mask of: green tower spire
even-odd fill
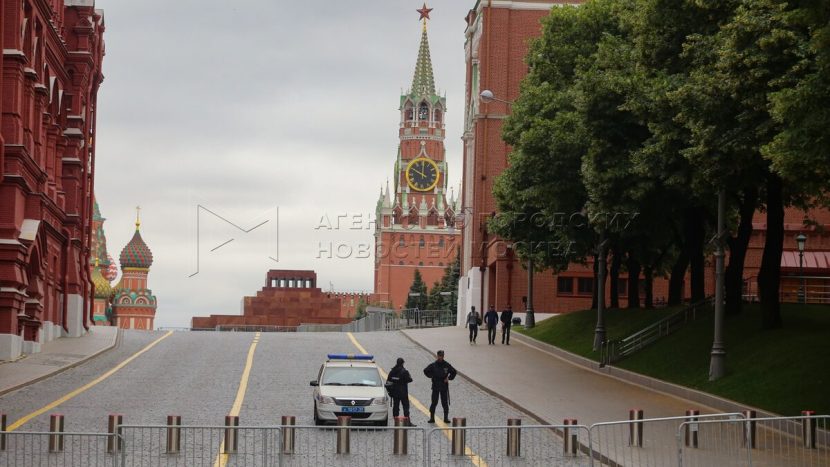
[[[424,24],[413,80],[410,92],[414,95],[419,96],[435,96],[435,88],[433,72],[430,55],[426,24],[424,20]]]

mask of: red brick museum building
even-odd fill
[[[96,97],[103,78],[102,70],[104,21],[102,11],[95,9],[94,0],[0,0],[0,43],[3,55],[0,65],[0,169],[0,338],[0,360],[13,360],[22,354],[38,352],[41,344],[61,336],[80,336],[90,324],[93,306],[93,290],[89,263],[93,213],[92,196],[94,186]]]

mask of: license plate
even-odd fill
[[[341,412],[348,413],[353,413],[364,412],[366,408],[362,407],[343,407]]]

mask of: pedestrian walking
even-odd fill
[[[478,327],[482,324],[482,320],[480,314],[475,310],[475,306],[472,306],[471,309],[466,318],[466,324],[469,329],[469,339],[471,344],[475,344],[478,332]]]
[[[490,305],[489,309],[485,315],[484,320],[487,326],[488,332],[488,345],[495,345],[496,332],[498,327],[499,317],[498,313],[495,309],[494,305]]]
[[[408,386],[413,380],[409,372],[404,366],[405,362],[403,358],[397,358],[396,365],[390,370],[387,380],[387,388],[393,402],[393,417],[398,417],[400,413],[400,406],[403,406],[403,414],[407,421],[407,426],[417,426],[411,422],[410,415],[410,406],[408,398]]]
[[[512,319],[513,315],[512,306],[508,304],[507,308],[502,312],[500,319],[502,323],[502,344],[509,345],[510,335],[512,324]]]
[[[429,423],[435,423],[434,416],[437,405],[440,397],[440,399],[443,410],[445,423],[451,423],[448,416],[450,403],[449,386],[448,382],[456,377],[457,372],[449,363],[444,360],[444,350],[439,350],[435,361],[429,365],[424,369],[424,373],[432,382],[432,388]]]

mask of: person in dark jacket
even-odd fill
[[[404,358],[398,358],[395,366],[390,371],[388,375],[387,382],[388,391],[393,400],[393,417],[398,417],[400,412],[400,407],[402,404],[404,417],[406,417],[408,426],[416,426],[409,420],[410,414],[410,406],[408,398],[408,386],[413,380],[408,370],[404,366]]]
[[[498,312],[495,309],[494,305],[490,305],[490,306],[486,314],[485,312],[484,320],[488,329],[488,345],[495,345],[496,331],[498,326],[499,318]]]
[[[444,414],[444,423],[451,423],[448,416],[449,408],[449,387],[448,382],[456,377],[457,372],[449,363],[444,360],[444,351],[439,349],[436,360],[424,369],[424,373],[432,382],[432,390],[429,423],[435,423],[434,418],[435,411],[440,397],[441,402]]]
[[[477,337],[478,332],[478,328],[481,323],[481,315],[476,311],[475,306],[471,306],[471,311],[467,314],[466,319],[466,325],[469,329],[469,336],[470,344],[475,344]]]
[[[502,344],[509,345],[510,334],[511,330],[513,313],[511,305],[508,305],[506,310],[502,311],[501,317],[500,319],[502,323]]]

